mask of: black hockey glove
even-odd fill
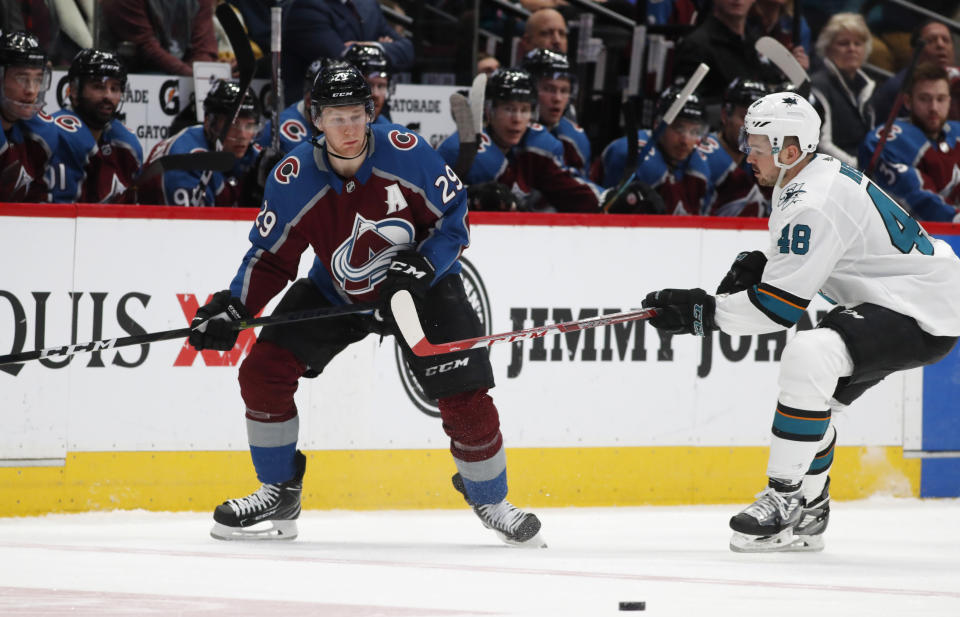
[[[386,277],[380,284],[379,295],[382,300],[387,301],[396,292],[402,289],[408,290],[411,294],[421,297],[425,296],[435,275],[435,270],[423,255],[414,250],[404,250],[395,255],[387,271]]]
[[[658,192],[645,183],[635,179],[630,183],[609,207],[608,213],[615,214],[665,214],[667,209],[663,199]],[[601,201],[606,202],[606,194]],[[614,192],[618,189],[614,188],[609,190]]]
[[[239,299],[231,296],[230,290],[224,290],[214,294],[211,302],[199,308],[191,324],[192,331],[188,339],[190,344],[197,350],[210,349],[221,351],[231,350],[236,343],[240,331],[230,327],[230,322],[250,318],[251,314]]]
[[[660,309],[659,314],[648,321],[652,326],[670,334],[682,334],[686,333],[702,336],[716,329],[714,318],[715,312],[715,298],[699,288],[693,289],[666,289],[649,293],[641,304],[645,308],[654,307]]]
[[[729,270],[720,283],[716,291],[717,294],[726,294],[740,292],[760,283],[767,258],[762,251],[755,250],[750,252],[742,252],[738,254]]]
[[[266,148],[261,153],[256,164],[256,183],[262,190],[265,186],[269,175],[275,165],[283,159],[284,155],[282,152],[272,150],[271,148]]]
[[[468,205],[469,210],[494,211],[515,211],[519,208],[516,196],[511,192],[509,187],[495,181],[471,185],[467,187]]]

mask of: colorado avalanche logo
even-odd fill
[[[292,178],[298,177],[300,169],[300,161],[296,157],[290,156],[277,165],[274,171],[274,178],[278,183],[285,184],[289,184]]]
[[[705,136],[700,142],[696,148],[705,154],[710,154],[720,149],[720,146],[716,139],[711,136]]]
[[[408,132],[403,132],[396,130],[392,130],[388,135],[393,146],[399,150],[403,151],[412,149],[417,145],[418,141],[416,134]]]
[[[283,122],[280,128],[280,132],[287,140],[297,142],[303,140],[307,132],[306,127],[299,121],[294,119],[290,119]]]
[[[53,117],[49,115],[42,111],[38,111],[37,113],[37,117],[41,120],[45,122],[54,122],[54,121]]]
[[[339,284],[348,294],[359,295],[369,292],[385,277],[387,269],[394,255],[401,250],[412,245],[414,240],[414,228],[410,222],[400,218],[390,218],[378,221],[369,220],[356,213],[351,236],[334,251],[331,257],[332,274]]]
[[[81,125],[81,123],[79,119],[71,115],[62,115],[55,118],[54,123],[60,128],[68,132],[74,133],[78,131]]]

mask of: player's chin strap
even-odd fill
[[[781,150],[778,150],[774,155],[774,163],[780,170],[775,186],[779,188],[781,184],[786,171],[794,167],[806,158],[807,153],[801,151],[801,155],[791,164],[785,164],[780,161],[779,156]]]
[[[369,129],[365,134],[365,139],[363,147],[361,151],[356,155],[352,157],[347,157],[339,155],[333,152],[331,148],[327,144],[326,150],[329,155],[341,160],[352,160],[360,157],[366,154],[369,144]]]

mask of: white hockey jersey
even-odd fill
[[[914,318],[925,332],[938,336],[960,336],[960,261],[948,244],[929,235],[918,222],[858,170],[830,156],[817,154],[786,187],[774,189],[769,225],[769,245],[763,249],[768,259],[760,284],[743,292],[717,297],[716,324],[725,333],[739,335],[765,333],[792,326],[799,320],[812,298],[819,292],[832,303],[848,306],[869,302]]]

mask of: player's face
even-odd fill
[[[705,132],[705,127],[703,123],[684,119],[680,119],[675,121],[665,129],[660,139],[660,146],[663,153],[671,164],[676,164],[684,160],[691,155],[694,149],[699,143]]]
[[[746,141],[749,147],[749,151],[747,155],[747,162],[752,166],[754,174],[758,184],[762,186],[774,186],[779,176],[780,169],[776,166],[772,152],[772,148],[768,137],[764,135],[755,135],[749,134]]]
[[[842,29],[834,38],[827,49],[827,56],[837,67],[842,73],[853,74],[863,65],[866,55],[866,42],[859,34]]]
[[[368,119],[364,105],[354,105],[323,108],[318,120],[319,130],[325,134],[327,147],[337,154],[343,157],[355,157],[361,153],[366,144],[366,130]]]
[[[950,98],[949,87],[945,79],[920,81],[915,84],[907,101],[911,114],[911,121],[929,136],[933,136],[939,133],[946,121],[950,105]]]
[[[224,141],[224,149],[232,153],[238,158],[242,158],[246,153],[252,141],[259,132],[261,127],[259,122],[256,118],[241,116],[230,126]]]
[[[556,79],[544,78],[539,81],[538,88],[538,98],[541,123],[551,127],[558,123],[569,103],[571,96],[571,85],[569,79]]]
[[[714,5],[714,10],[721,15],[733,17],[745,17],[754,3],[754,0],[715,0]]]
[[[40,68],[10,66],[4,70],[3,91],[5,98],[13,104],[7,107],[9,112],[16,120],[32,118],[36,111],[36,105],[45,86],[45,71]]]
[[[522,138],[528,127],[532,116],[532,106],[530,102],[510,101],[500,101],[492,107],[490,117],[490,125],[493,139],[500,148],[509,148],[518,144]]]
[[[744,125],[744,121],[747,110],[747,106],[735,106],[729,114],[725,107],[721,113],[721,121],[723,137],[726,143],[732,147],[737,147],[740,131]]]
[[[383,76],[375,76],[371,75],[365,79],[370,87],[374,103],[374,118],[379,117],[386,101],[388,93],[388,79]]]
[[[121,82],[113,78],[84,80],[76,105],[76,110],[82,120],[95,128],[103,127],[114,118],[124,94]]]
[[[954,51],[952,38],[948,29],[945,25],[938,22],[934,22],[926,26],[921,33],[921,37],[926,43],[923,49],[922,54],[925,60],[936,64],[943,67],[952,66],[954,63]]]

